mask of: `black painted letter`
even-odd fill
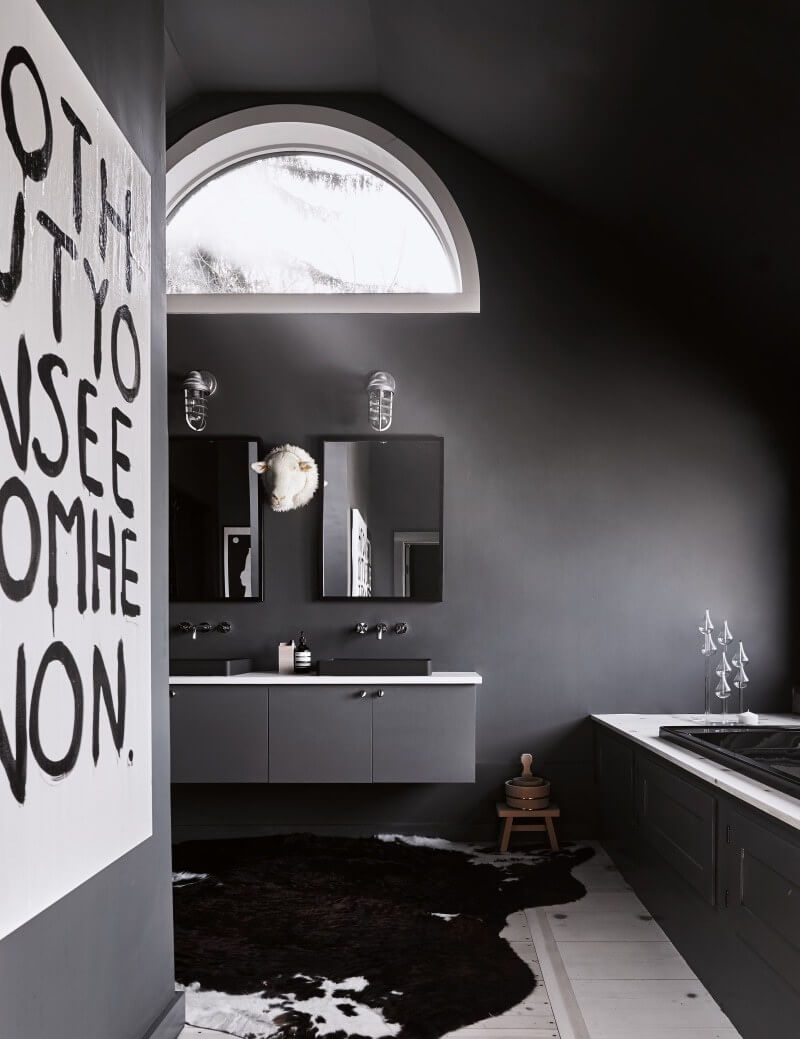
[[[30,420],[31,364],[24,335],[20,337],[18,346],[17,401],[19,416],[19,427],[14,423],[6,389],[0,377],[0,407],[7,426],[9,442],[16,464],[23,472],[27,469]]]
[[[22,275],[25,234],[25,209],[23,193],[19,191],[16,202],[13,222],[8,273],[0,269],[0,301],[8,303],[12,300],[20,284]]]
[[[76,259],[77,251],[74,241],[64,232],[55,223],[48,215],[41,211],[36,215],[39,222],[53,237],[52,308],[53,331],[56,341],[60,343],[62,336],[61,305],[62,258],[62,250],[67,252],[72,260]]]
[[[51,114],[45,90],[39,73],[28,51],[20,46],[13,46],[7,54],[0,84],[0,94],[7,135],[15,155],[20,164],[24,176],[38,182],[43,180],[47,174],[53,147],[53,131]],[[39,92],[45,131],[43,146],[31,152],[26,151],[22,143],[17,125],[11,79],[12,74],[19,65],[27,68]]]
[[[87,410],[87,396],[97,397],[97,389],[85,379],[79,380],[77,413],[78,435],[79,463],[82,482],[89,492],[98,496],[103,496],[104,490],[102,484],[88,474],[86,464],[87,442],[98,444],[98,437],[96,431],[88,425]]]
[[[113,701],[109,677],[99,648],[95,645],[93,657],[93,710],[92,755],[96,766],[100,753],[99,740],[100,705],[101,696],[105,707],[114,744],[119,756],[124,743],[126,712],[126,673],[123,644],[120,638],[117,650],[117,702],[116,709]]]
[[[62,111],[73,128],[73,214],[76,233],[80,233],[82,226],[82,178],[81,141],[92,144],[92,139],[87,129],[63,96],[61,102]]]
[[[101,157],[100,164],[101,186],[101,212],[99,230],[99,248],[101,257],[105,262],[108,233],[108,221],[119,233],[124,235],[126,255],[126,284],[127,290],[130,294],[132,282],[131,253],[131,191],[127,188],[125,196],[125,217],[124,221],[116,210],[109,202],[107,196],[108,180],[105,159]]]
[[[130,429],[132,428],[132,421],[121,411],[115,407],[112,410],[112,486],[114,498],[118,507],[126,518],[131,519],[134,515],[134,506],[131,500],[122,496],[119,491],[118,476],[118,469],[130,473],[131,467],[130,458],[118,449],[118,426],[122,425]]]
[[[37,573],[41,550],[41,528],[34,501],[28,489],[18,477],[10,477],[0,489],[0,588],[9,600],[17,602],[24,600],[32,591]],[[3,523],[8,503],[12,497],[16,497],[23,505],[27,514],[30,537],[30,552],[27,569],[24,576],[19,579],[13,578],[9,573],[6,561],[3,537]]]
[[[57,641],[50,644],[43,655],[33,684],[30,710],[30,745],[33,756],[40,768],[48,775],[54,778],[63,778],[74,768],[79,753],[82,736],[84,705],[83,689],[79,671],[73,656],[63,642]],[[51,759],[44,752],[41,743],[39,714],[43,684],[49,665],[55,661],[61,664],[70,682],[74,703],[73,728],[69,746],[63,758],[59,759]]]

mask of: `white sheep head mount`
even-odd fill
[[[294,445],[285,444],[272,449],[263,461],[252,463],[251,468],[271,481],[270,504],[273,511],[280,512],[289,511],[306,505],[312,498],[318,487],[319,477],[317,464],[307,451]]]

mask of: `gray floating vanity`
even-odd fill
[[[476,692],[483,679],[476,672],[436,672],[427,676],[301,676],[255,672],[225,677],[172,676],[170,680],[172,783],[473,783],[475,779]]]

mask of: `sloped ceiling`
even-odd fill
[[[795,287],[800,223],[800,9],[793,3],[740,0],[279,0],[167,0],[168,64],[168,111],[198,94],[221,91],[276,92],[377,91],[547,193],[614,229],[644,255],[659,255],[683,278],[705,286],[727,318],[769,338],[790,340],[800,332],[800,314]]]

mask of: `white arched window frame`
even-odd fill
[[[251,108],[220,117],[193,130],[167,151],[167,218],[201,183],[231,167],[262,156],[292,152],[317,153],[337,157],[369,168],[403,192],[425,216],[450,260],[459,290],[447,293],[305,293],[169,294],[168,313],[291,313],[365,313],[479,312],[480,308],[479,272],[473,242],[459,209],[439,176],[419,155],[392,134],[373,123],[336,110],[306,105],[276,105]]]

